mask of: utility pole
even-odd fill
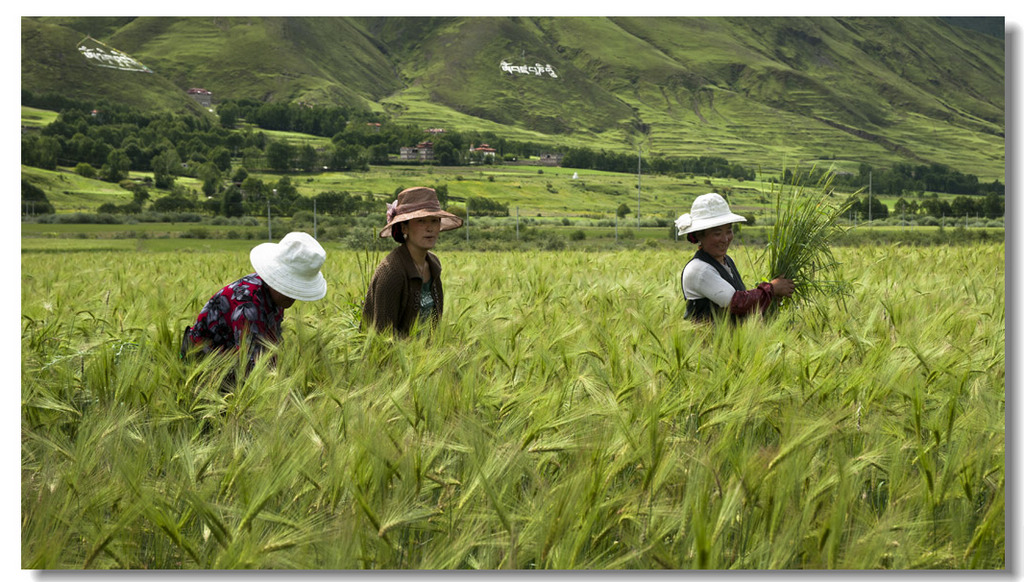
[[[268,241],[272,242],[271,217],[271,200],[268,196],[267,203],[267,212],[268,234]],[[277,189],[272,189],[273,195],[276,198]]]
[[[872,172],[869,172],[869,197],[868,201],[869,215],[869,227],[872,219]]]
[[[637,224],[638,230],[640,227],[640,205],[641,183],[641,147],[638,143],[638,193],[637,210],[636,214],[637,218]]]

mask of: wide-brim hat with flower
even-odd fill
[[[678,234],[687,235],[687,239],[692,242],[696,242],[690,233],[694,233],[710,228],[738,222],[747,222],[743,216],[732,213],[726,200],[720,195],[716,193],[709,193],[697,197],[692,204],[690,213],[684,214],[678,217],[675,222]]]
[[[280,243],[263,243],[253,248],[250,253],[250,261],[257,274],[274,290],[290,298],[303,301],[319,300],[325,296],[327,285],[320,269],[326,258],[326,253],[322,246],[311,236],[304,232],[291,232],[281,239]]]
[[[440,231],[455,230],[463,225],[463,220],[459,217],[441,209],[435,189],[424,187],[415,187],[406,189],[399,193],[395,202],[387,204],[386,225],[380,232],[379,237],[384,238],[391,236],[393,225],[417,218],[437,216],[441,219]]]

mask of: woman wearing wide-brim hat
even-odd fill
[[[678,234],[686,236],[689,241],[698,245],[695,255],[685,266],[681,275],[681,286],[687,305],[684,317],[694,321],[710,321],[728,315],[734,322],[756,311],[765,312],[774,298],[790,296],[795,288],[791,280],[779,277],[769,282],[761,282],[753,289],[747,290],[733,260],[727,254],[733,235],[732,223],[747,222],[743,216],[732,213],[725,199],[717,193],[709,193],[697,197],[692,204],[690,213],[681,215],[675,222]]]
[[[239,349],[245,336],[249,343],[249,366],[267,345],[279,343],[284,310],[292,306],[296,300],[307,301],[319,300],[326,295],[327,283],[320,270],[326,258],[326,251],[312,236],[303,232],[292,232],[283,237],[279,243],[263,243],[250,250],[250,262],[255,271],[225,286],[208,301],[199,314],[194,325],[186,328],[181,348],[183,356],[195,352],[227,351]]]
[[[376,269],[367,291],[363,309],[363,322],[374,326],[379,332],[390,331],[402,336],[408,335],[417,322],[428,322],[432,325],[439,323],[443,310],[444,300],[440,261],[431,251],[436,245],[440,232],[456,229],[462,226],[462,219],[441,209],[435,189],[416,187],[401,191],[394,202],[387,205],[386,225],[378,235],[383,238],[391,237],[401,245],[387,255]]]

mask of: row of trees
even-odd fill
[[[925,191],[978,196],[982,196],[992,193],[1001,196],[1005,196],[1005,185],[998,180],[983,184],[976,175],[965,174],[944,164],[917,164],[896,163],[890,168],[875,168],[868,164],[861,164],[857,174],[848,173],[835,175],[834,185],[855,189],[870,189],[873,193],[894,196],[899,196],[909,192],[920,192]]]
[[[950,217],[977,216],[993,219],[1003,217],[1005,213],[1005,196],[991,192],[982,197],[976,196],[957,196],[951,201],[939,199],[937,194],[933,194],[923,197],[922,201],[899,199],[894,206],[894,213],[898,216],[916,216],[927,215],[935,218]]]
[[[508,204],[501,203],[481,196],[472,196],[467,198],[466,203],[466,207],[472,216],[509,216],[509,211]]]
[[[232,131],[216,125],[208,118],[190,115],[156,114],[142,114],[121,106],[107,104],[101,109],[91,109],[82,103],[72,104],[64,102],[65,106],[56,120],[37,133],[22,135],[22,164],[53,170],[59,165],[75,167],[82,175],[120,183],[130,171],[153,172],[156,188],[169,189],[177,176],[190,176],[204,179],[218,172],[223,173],[230,171],[235,153],[241,151],[263,151],[268,141],[264,133],[248,130]]]
[[[562,167],[628,173],[635,173],[639,168],[642,173],[651,174],[694,174],[722,178],[730,178],[744,180],[753,180],[756,176],[755,171],[717,156],[705,156],[682,158],[673,158],[652,156],[644,157],[636,155],[592,150],[588,148],[570,148],[562,160]]]
[[[323,137],[329,137],[334,145],[348,144],[369,149],[375,146],[386,146],[386,152],[397,153],[403,146],[413,146],[425,139],[423,127],[391,122],[385,114],[338,106],[309,105],[290,103],[264,103],[249,99],[223,101],[216,109],[223,126],[233,128],[239,119],[261,129],[298,132]],[[537,155],[547,148],[539,143],[512,141],[491,132],[475,132],[463,133],[450,130],[430,137],[441,165],[461,165],[472,159],[470,155],[461,155],[472,145],[487,143],[497,150],[499,158],[520,158]]]
[[[190,115],[142,114],[117,105],[105,104],[96,109],[81,102],[37,98],[23,91],[23,103],[30,105],[58,103],[63,107],[58,119],[37,133],[25,134],[22,139],[22,164],[49,169],[86,163],[96,169],[96,177],[113,182],[120,181],[127,171],[154,172],[159,188],[170,187],[175,176],[210,173],[201,167],[210,163],[223,173],[229,171],[234,158],[250,171],[365,171],[370,164],[388,164],[390,154],[397,153],[401,147],[415,145],[427,137],[422,128],[409,125],[364,121],[373,117],[355,115],[343,108],[309,107],[278,104],[244,108],[231,102],[219,106],[218,111],[223,114],[224,110],[253,115],[261,128],[301,131],[319,135],[335,130],[329,146],[316,148],[309,144],[299,145],[267,138],[266,134],[249,126],[233,130],[238,118],[232,114],[222,117],[219,126],[209,118]],[[486,141],[509,156],[537,154],[542,146],[512,142],[491,134],[449,132],[428,138],[434,142],[435,161],[441,165],[463,165],[475,160],[468,152],[469,146]]]
[[[359,125],[359,123],[383,123],[387,117],[383,114],[342,106],[310,105],[275,102],[270,103],[249,99],[226,100],[217,105],[217,111],[222,127],[234,128],[240,119],[263,129],[304,133],[324,137],[331,137],[346,130],[349,125]]]
[[[1005,197],[994,193],[989,193],[983,197],[958,195],[952,201],[940,200],[937,194],[926,195],[919,201],[913,199],[909,201],[902,197],[897,200],[892,211],[895,216],[909,220],[925,216],[937,219],[956,217],[983,217],[991,219],[1003,217],[1005,210]],[[875,196],[856,195],[849,198],[848,217],[860,220],[881,220],[890,217],[890,209]]]
[[[265,215],[268,211],[275,216],[290,216],[299,211],[315,211],[320,214],[340,216],[378,212],[381,206],[369,193],[361,196],[344,192],[326,191],[311,197],[300,196],[289,176],[283,176],[277,182],[266,183],[259,179],[250,177],[240,183],[232,182],[213,196],[200,197],[193,191],[188,191],[180,187],[174,187],[169,195],[158,198],[147,205],[149,197],[143,186],[124,184],[126,188],[133,192],[133,201],[123,205],[105,204],[98,208],[98,212],[112,214],[135,214],[145,211],[169,213],[198,212],[229,217]]]
[[[129,171],[153,172],[152,187],[172,191],[164,205],[186,207],[188,199],[175,185],[176,177],[189,176],[202,181],[202,193],[217,202],[192,200],[192,205],[221,213],[245,212],[264,205],[270,196],[281,212],[305,203],[289,198],[288,183],[266,186],[247,179],[249,172],[358,171],[393,162],[388,155],[425,139],[423,128],[389,122],[378,115],[339,107],[309,107],[292,104],[265,104],[252,101],[229,101],[219,105],[220,123],[210,117],[164,113],[147,114],[107,102],[94,109],[87,104],[53,96],[35,96],[23,91],[23,103],[39,106],[46,104],[62,107],[58,118],[39,132],[22,136],[22,164],[53,170],[59,166],[72,166],[83,176],[119,183],[126,180]],[[938,164],[913,166],[899,163],[889,170],[877,170],[863,163],[858,174],[835,175],[835,185],[856,188],[870,185],[875,193],[897,194],[924,189],[986,195],[976,206],[964,201],[944,204],[936,199],[923,201],[915,207],[909,202],[900,210],[934,216],[968,214],[992,216],[1001,206],[1004,191],[1002,183],[981,184],[977,178]],[[468,152],[470,146],[486,142],[498,151],[498,160],[537,155],[545,150],[539,144],[510,141],[490,133],[448,131],[430,136],[437,165],[461,165],[485,160]],[[717,156],[666,158],[649,156],[641,160],[643,173],[684,173],[736,179],[755,180],[755,171]],[[572,147],[562,160],[565,167],[633,173],[637,168],[637,156]],[[330,136],[330,144],[321,147],[268,139],[265,133],[248,127],[234,128],[242,118],[263,128],[290,130]],[[148,194],[133,190],[133,203],[120,210],[135,211],[148,201]],[[479,212],[501,212],[502,208],[480,208]]]

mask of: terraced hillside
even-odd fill
[[[158,108],[189,108],[181,93],[191,87],[207,88],[217,100],[236,98],[312,103],[336,103],[386,112],[396,121],[421,125],[493,131],[512,138],[621,151],[645,150],[664,155],[718,155],[750,165],[825,159],[886,165],[897,162],[946,164],[988,179],[1004,179],[1004,39],[935,18],[400,18],[69,18],[22,19],[22,88],[30,91],[117,98]],[[142,86],[76,63],[76,44],[87,34],[139,59],[154,71]]]

